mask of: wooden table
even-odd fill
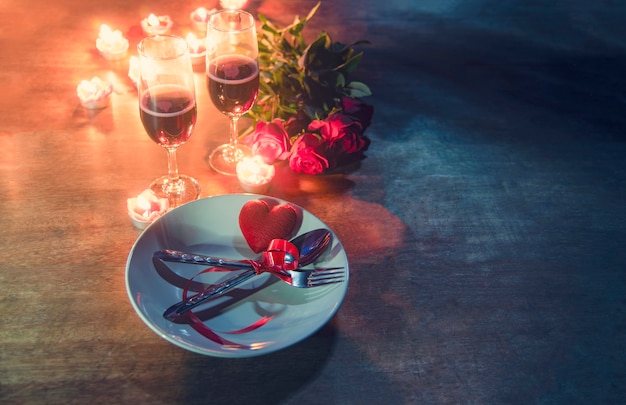
[[[131,53],[141,36],[138,22],[152,12],[171,15],[176,34],[188,29],[189,13],[199,6],[216,7],[216,0],[183,2],[151,1],[3,0],[0,6],[1,159],[0,178],[0,403],[9,404],[127,403],[131,404],[276,403],[303,404],[516,403],[621,403],[626,397],[626,256],[623,249],[626,238],[625,52],[626,35],[622,27],[626,6],[612,2],[531,3],[520,1],[325,1],[306,32],[310,39],[322,28],[344,43],[367,38],[370,42],[357,76],[372,87],[375,112],[368,158],[352,173],[312,177],[280,170],[269,195],[299,204],[327,223],[342,240],[351,263],[351,280],[347,297],[334,319],[305,341],[267,356],[243,359],[208,358],[178,348],[152,333],[132,310],[125,288],[125,262],[140,231],[131,226],[125,202],[166,171],[166,153],[147,137],[139,120],[136,93],[127,75],[129,58],[113,63],[101,58],[94,46],[101,22],[122,30],[131,41]],[[191,140],[179,150],[180,171],[199,179],[203,197],[242,192],[235,179],[214,173],[205,162],[210,149],[226,140],[227,120],[210,104],[201,72],[197,74],[198,122]],[[307,0],[253,0],[247,9],[283,24],[308,13],[316,2]],[[114,83],[110,107],[95,111],[80,107],[75,90],[78,83],[95,75]]]

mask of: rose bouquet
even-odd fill
[[[291,25],[281,28],[267,20],[266,16],[260,15],[261,27],[258,34],[259,46],[260,87],[256,103],[247,115],[256,122],[254,129],[244,137],[243,142],[252,148],[253,154],[261,156],[269,165],[277,161],[286,161],[294,172],[308,174],[320,174],[362,160],[371,141],[363,134],[372,120],[373,108],[360,99],[371,94],[370,89],[363,83],[349,80],[349,76],[357,67],[363,54],[355,52],[353,47],[367,42],[361,41],[348,45],[333,41],[327,33],[321,32],[314,42],[307,44],[302,34],[303,28],[319,8],[319,2],[304,19],[297,17]]]

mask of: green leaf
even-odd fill
[[[337,81],[336,82],[335,87],[345,87],[346,83],[346,80],[344,75],[343,74],[339,74],[337,77]]]
[[[342,96],[362,97],[371,94],[367,86],[359,82],[349,82],[348,75],[357,68],[363,53],[355,53],[354,46],[369,43],[365,41],[358,41],[348,45],[333,41],[328,33],[321,31],[313,42],[308,45],[303,35],[305,27],[321,6],[321,0],[309,12],[304,18],[296,16],[291,24],[282,27],[269,21],[265,15],[259,15],[261,27],[258,33],[260,78],[258,99],[247,115],[257,121],[268,121],[274,118],[287,119],[295,115],[304,113],[311,118],[324,118],[338,107]]]
[[[349,59],[343,64],[338,67],[337,69],[339,70],[343,70],[348,73],[350,73],[354,71],[358,66],[363,55],[362,51],[361,53],[355,55]]]
[[[371,91],[367,85],[361,82],[354,81],[349,83],[347,87],[349,90],[349,95],[356,98],[360,98],[369,96],[372,94]]]
[[[307,21],[311,20],[311,19],[317,11],[321,4],[321,1],[320,1],[313,7],[309,13],[306,18]]]

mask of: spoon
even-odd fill
[[[192,309],[212,298],[220,295],[258,274],[255,269],[250,263],[240,263],[250,265],[242,268],[248,268],[244,272],[232,277],[221,283],[173,305],[168,308],[163,314],[164,318],[170,321],[174,321],[178,318]],[[318,229],[306,233],[294,239],[290,242],[298,248],[299,253],[298,263],[303,267],[314,262],[325,251],[329,244],[331,239],[331,232],[325,229]],[[284,261],[290,261],[287,256]],[[217,258],[210,258],[213,260]]]
[[[324,251],[331,239],[331,233],[326,229],[317,229],[305,233],[296,237],[290,241],[298,250],[299,254],[299,267],[303,267],[315,262]],[[224,259],[211,256],[207,256],[173,250],[162,250],[154,253],[154,257],[163,261],[176,262],[234,269],[252,269],[253,265],[247,262]],[[292,262],[296,259],[287,257],[286,262]]]

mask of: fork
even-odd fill
[[[267,271],[289,285],[300,288],[309,288],[344,282],[345,278],[344,267],[328,267],[325,268],[289,270],[271,271]],[[196,307],[212,298],[219,296],[256,275],[258,273],[253,269],[249,269],[237,275],[207,289],[193,296],[179,302],[169,307],[163,314],[164,318],[170,321],[174,321],[184,314]]]

